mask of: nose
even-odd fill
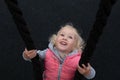
[[[63,40],[67,40],[67,37],[65,36],[64,35]]]

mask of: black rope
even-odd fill
[[[14,21],[17,26],[17,28],[22,38],[25,43],[27,49],[29,50],[36,49],[36,48],[30,34],[30,32],[28,28],[27,24],[24,18],[23,19],[23,14],[20,8],[19,8],[17,0],[5,0],[5,2],[9,10],[12,15]],[[35,78],[35,80],[42,80],[42,75],[43,71],[42,62],[39,58],[38,54],[36,57],[32,59],[33,70]]]
[[[103,30],[107,23],[108,18],[111,12],[113,5],[118,1],[116,0],[101,0],[99,7],[99,8],[96,15],[96,19],[93,26],[92,30],[90,32],[88,39],[86,43],[87,43],[85,49],[84,49],[82,54],[81,59],[79,62],[80,67],[82,64],[86,64],[87,66],[87,64],[90,60],[92,56],[97,44],[99,39],[102,34]],[[76,74],[74,80],[81,80],[83,78],[82,75],[80,76],[78,71],[76,71]]]

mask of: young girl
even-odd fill
[[[24,52],[23,53],[23,57],[25,60],[29,60],[33,58],[38,54],[40,58],[44,59],[45,67],[44,73],[43,75],[43,79],[46,80],[73,80],[74,76],[75,76],[75,71],[78,70],[80,74],[81,74],[88,79],[90,79],[94,78],[95,74],[95,70],[93,69],[89,63],[88,62],[88,66],[85,66],[83,63],[81,68],[78,64],[81,57],[82,51],[84,45],[84,41],[83,40],[80,36],[78,32],[73,26],[72,24],[67,24],[63,26],[62,26],[60,30],[59,30],[57,34],[53,34],[51,38],[50,39],[49,47],[46,49],[42,51],[40,50],[33,50],[27,51],[27,49],[26,48]]]

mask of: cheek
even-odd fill
[[[55,41],[55,45],[58,45],[59,41],[59,38],[56,38]]]
[[[72,40],[74,41],[71,41],[71,47],[75,48],[76,46],[76,40]]]
[[[69,47],[73,47],[74,43],[73,41],[69,41]]]
[[[57,35],[55,41],[56,39],[56,41],[60,39],[59,35],[58,37]]]
[[[55,43],[58,43],[59,42],[59,38],[56,38],[55,41]]]

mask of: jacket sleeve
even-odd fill
[[[92,67],[91,66],[90,73],[90,74],[86,76],[84,76],[85,78],[90,79],[94,78],[96,74],[96,72],[94,68]]]
[[[44,50],[40,51],[42,50],[37,50],[37,53],[42,60],[43,58],[44,60],[45,56],[47,49]]]

